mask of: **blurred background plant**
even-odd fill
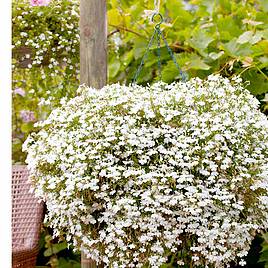
[[[203,78],[212,73],[219,73],[228,78],[240,74],[244,81],[249,81],[247,88],[261,101],[260,109],[268,115],[268,0],[193,0],[189,1],[177,0],[162,0],[160,11],[164,17],[164,21],[161,26],[169,45],[174,52],[177,60],[183,71],[187,72],[189,78],[197,76]],[[52,110],[60,104],[60,99],[64,97],[68,99],[75,96],[79,81],[79,0],[30,0],[12,0],[13,48],[13,75],[12,82],[13,110],[12,115],[13,163],[24,163],[25,156],[21,151],[21,146],[28,134],[32,132],[34,122],[46,118]],[[109,83],[130,83],[132,80],[147,46],[148,40],[153,32],[153,26],[148,15],[154,8],[154,0],[107,0],[108,18]],[[140,84],[150,83],[160,78],[157,60],[157,44],[153,44],[137,81]],[[264,267],[264,262],[268,268],[267,249],[267,235],[256,239],[256,243],[252,247],[257,250],[250,253],[247,267]],[[179,72],[162,43],[160,50],[161,57],[162,80],[166,82],[174,81],[179,79]],[[54,253],[50,256],[39,257],[39,264],[49,263],[50,267],[78,267],[78,263],[67,266],[72,262],[66,260],[70,252],[62,249],[58,253]],[[262,241],[264,240],[261,258],[258,264],[257,259]],[[56,240],[50,239],[51,245],[58,245]],[[43,253],[48,243],[43,244]],[[59,257],[62,253],[66,258]]]
[[[64,240],[60,241],[52,238],[50,229],[46,228],[42,228],[41,239],[40,237],[39,246],[40,250],[37,261],[38,265],[36,268],[48,267],[55,268],[81,268],[80,261],[80,255],[73,252],[72,248],[68,248],[67,244]]]
[[[259,259],[259,263],[263,263],[266,265],[263,267],[268,268],[268,233],[264,233],[262,237],[263,238],[261,253],[261,255]]]

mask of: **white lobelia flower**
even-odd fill
[[[48,210],[45,221],[54,229],[54,235],[65,235],[67,239],[77,250],[81,249],[87,256],[111,267],[159,267],[167,261],[170,255],[174,255],[174,261],[181,266],[186,265],[189,259],[196,265],[221,268],[236,260],[245,266],[244,258],[257,231],[268,227],[268,162],[268,120],[258,109],[258,102],[243,86],[238,78],[231,81],[218,75],[213,75],[204,80],[195,78],[185,83],[173,83],[169,85],[162,82],[146,87],[135,85],[127,86],[116,84],[106,86],[101,90],[81,86],[78,91],[79,95],[70,101],[62,100],[61,107],[53,111],[47,120],[36,124],[40,131],[32,134],[26,141],[23,148],[28,154],[27,160],[36,196],[46,201]],[[179,253],[183,251],[188,253],[187,257]]]

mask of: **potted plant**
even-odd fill
[[[218,75],[211,75],[205,80],[195,78],[185,83],[179,82],[168,84],[161,82],[145,87],[133,84],[128,86],[116,84],[108,85],[99,90],[82,86],[79,90],[79,95],[69,101],[62,100],[62,106],[51,113],[47,120],[35,124],[39,131],[29,136],[24,145],[24,149],[28,154],[27,161],[35,194],[46,202],[48,210],[45,221],[54,229],[54,236],[62,236],[78,250],[82,250],[89,257],[112,267],[159,267],[169,262],[184,267],[224,267],[232,261],[239,261],[240,266],[245,264],[244,258],[257,231],[268,227],[268,180],[267,176],[268,142],[268,120],[258,109],[259,102],[244,88],[240,78],[236,77],[231,81]]]

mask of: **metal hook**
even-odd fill
[[[143,66],[148,53],[155,37],[156,35],[157,39],[157,48],[158,66],[160,78],[161,80],[161,65],[160,44],[161,38],[162,38],[167,49],[175,65],[179,71],[182,81],[186,81],[188,77],[180,68],[173,53],[166,40],[163,33],[160,28],[160,26],[164,20],[162,14],[158,12],[156,12],[152,15],[151,19],[152,23],[155,23],[154,31],[147,46],[146,50],[144,54],[136,72],[132,81],[132,83],[136,84],[137,79],[140,73]],[[155,20],[156,16],[158,16],[158,18],[157,23]]]
[[[152,22],[155,23],[155,17],[158,16],[160,17],[160,21],[156,23],[155,28],[160,28],[160,24],[161,25],[163,21],[163,17],[161,13],[154,13],[151,19]]]

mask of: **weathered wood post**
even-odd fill
[[[107,32],[106,9],[106,0],[80,0],[80,83],[97,88],[102,88],[107,82]],[[97,267],[96,263],[91,260],[86,258],[82,252],[81,257],[81,268],[90,268]]]
[[[102,88],[106,84],[107,80],[107,32],[106,9],[106,0],[81,0],[80,3],[80,71],[80,82],[96,88]]]

